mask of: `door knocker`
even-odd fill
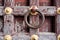
[[[42,26],[44,22],[45,19],[44,14],[43,14],[38,10],[34,7],[33,9],[33,6],[31,10],[29,9],[25,14],[25,21],[27,25],[31,28],[38,28]],[[37,25],[32,25],[28,23],[27,19],[29,15],[29,13],[30,15],[32,11],[32,15],[35,15],[40,14],[38,15],[42,16],[42,21],[40,25],[40,23]],[[34,14],[34,13],[35,13],[36,14]]]

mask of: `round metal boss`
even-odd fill
[[[4,11],[6,14],[11,14],[13,10],[11,9],[13,8],[7,7],[6,7]]]
[[[57,9],[57,13],[60,14],[60,7],[58,8]]]
[[[12,40],[12,39],[11,35],[5,35],[4,38],[4,40]]]

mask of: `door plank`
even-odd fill
[[[55,30],[58,36],[60,33],[60,15],[57,15],[55,19],[56,23],[56,29]]]
[[[34,22],[36,24],[34,25],[39,24],[39,16],[37,15],[33,16],[31,16],[29,17],[30,21],[30,25],[31,23],[33,26]],[[39,0],[32,0],[34,1],[30,0],[30,6],[35,6],[33,5],[39,6]],[[31,29],[30,27],[30,34],[35,34],[40,31],[38,30],[40,29]]]
[[[4,15],[4,31],[3,29],[4,33],[5,34],[12,34],[14,31],[14,16],[12,15]]]
[[[38,6],[38,10],[46,16],[53,16],[57,15],[56,12],[56,7],[54,6]],[[22,16],[26,14],[24,13],[27,12],[29,8],[29,6],[23,6],[17,7],[19,6],[15,7],[14,8],[13,15],[17,15],[15,16],[20,15]]]
[[[14,5],[14,0],[4,0],[4,6],[7,7],[13,7]]]

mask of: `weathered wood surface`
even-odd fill
[[[52,0],[39,0],[39,5],[42,6],[50,6],[52,2],[50,1]]]
[[[28,1],[26,0],[15,0],[15,5],[13,6],[26,6],[28,3]]]
[[[47,17],[46,15],[45,20],[45,21],[42,27],[39,28],[39,31],[42,32],[51,32],[52,28],[51,30],[51,24],[52,26],[51,21],[52,21],[51,16],[49,17],[50,16]],[[40,17],[39,22],[41,22],[41,18]]]
[[[4,35],[9,34],[10,34],[10,35],[14,33],[14,16],[10,14],[11,15],[8,15],[4,14],[4,27],[3,29]],[[12,0],[4,0],[4,8],[7,7],[13,7],[14,5],[14,1]],[[4,13],[4,10],[2,10],[3,12]]]
[[[30,6],[37,5],[35,6],[39,6],[39,0],[32,0],[34,1],[30,0]]]
[[[26,30],[24,29],[25,27],[25,23],[24,18],[20,16],[16,16],[15,18],[14,16],[14,28],[16,33],[19,33]]]
[[[3,5],[2,0],[0,0],[0,6],[2,6]]]
[[[10,34],[10,35],[13,34],[14,32],[20,32],[20,33],[18,33],[17,35],[16,34],[15,35],[13,35],[13,40],[30,40],[30,36],[29,36],[30,34],[38,34],[39,37],[39,40],[56,40],[56,35],[52,33],[51,34],[46,34],[45,33],[44,34],[42,33],[42,34],[38,33],[39,32],[39,29],[30,29],[30,34],[29,35],[24,34],[24,32],[21,32],[21,30],[23,29],[23,31],[25,30],[22,27],[27,27],[25,25],[24,19],[22,19],[20,17],[17,19],[14,18],[15,16],[24,16],[25,12],[27,12],[27,10],[30,8],[28,6],[18,6],[16,7],[16,6],[14,7],[12,15],[6,15],[4,14],[3,9],[5,8],[1,7],[0,16],[2,16],[3,15],[4,16],[4,28],[3,29],[4,34]],[[38,9],[40,12],[43,13],[44,15],[46,15],[46,16],[55,16],[55,15],[58,15],[56,14],[56,7],[54,6],[54,7],[51,7],[51,6],[46,6],[46,5],[49,5],[49,4],[47,4],[48,2],[43,4],[43,5],[45,5],[45,6],[39,6],[39,0],[34,0],[32,1],[32,0],[30,0],[30,6],[35,5],[38,6]],[[41,28],[42,30],[40,30],[41,31],[44,32],[44,31],[47,32],[47,31],[50,31],[50,19],[47,18],[45,21],[46,21],[46,24],[44,24],[45,26],[42,26],[43,28]],[[35,16],[31,16],[29,17],[30,20],[29,20],[31,24],[34,24],[35,23],[35,24],[38,23],[39,24],[39,20],[40,20],[38,15]],[[14,1],[13,0],[4,0],[4,5],[6,8],[8,5],[9,7],[13,7],[14,6]],[[56,19],[59,19],[60,17]],[[58,23],[59,21],[56,22]],[[15,16],[13,16],[14,14]],[[57,25],[59,27],[58,24]],[[19,4],[20,5],[21,3]],[[16,21],[14,22],[14,21]],[[22,24],[20,25],[20,24]],[[21,26],[21,25],[23,25]],[[22,33],[20,34],[20,33]],[[23,5],[23,4],[22,4]],[[20,19],[19,18],[20,18]],[[14,19],[15,19],[15,20]],[[47,20],[48,19],[48,20]],[[18,22],[17,22],[18,21]],[[48,23],[49,23],[49,24]],[[27,31],[27,30],[26,30]],[[58,32],[59,32],[59,31]],[[0,38],[1,38],[1,37]]]
[[[14,0],[4,0],[4,6],[7,7],[13,7],[14,5]]]
[[[30,15],[29,20],[30,18],[30,24],[33,25],[38,25],[39,23],[39,15],[35,15],[35,16]],[[31,29],[30,27],[30,34],[32,35],[33,34],[37,34],[39,31],[39,29]]]
[[[47,16],[53,16],[57,15],[56,12],[56,7],[54,6],[41,6],[37,7],[40,8],[38,10],[42,13]],[[13,10],[13,13],[11,14],[18,16],[18,15],[23,16],[25,15],[25,11],[26,13],[30,7],[26,6],[16,6],[18,7],[15,6]],[[0,6],[0,16],[4,15],[4,7],[2,6]]]
[[[29,21],[31,25],[39,25],[39,15],[32,16],[30,15],[29,19],[31,20]],[[32,0],[34,1],[30,0],[30,6],[35,6],[33,5],[39,6],[39,0]],[[30,32],[31,36],[33,34],[35,34],[39,32],[39,29],[31,29],[30,27]]]
[[[56,34],[54,33],[46,33],[42,32],[37,34],[39,38],[39,40],[56,40]],[[13,40],[30,40],[31,36],[22,34],[18,34],[18,35],[13,36]]]
[[[4,7],[2,6],[0,6],[0,15],[1,17],[4,13],[2,12],[4,11]]]
[[[12,15],[4,15],[4,29],[3,27],[4,34],[10,34],[10,36],[13,32],[14,34],[14,16]]]
[[[55,3],[58,9],[59,6],[60,8],[60,0],[55,0],[54,4]]]
[[[38,6],[38,9],[39,11],[47,16],[52,16],[56,15],[56,7],[54,6]],[[26,14],[24,13],[28,11],[27,10],[31,7],[25,6],[17,6],[19,7],[14,7],[14,13],[12,14],[17,15],[23,15]]]
[[[55,19],[56,21],[56,26],[55,24],[56,28],[55,30],[57,34],[58,36],[60,33],[60,15],[57,15]],[[58,9],[60,6],[60,0],[55,0],[56,6]]]
[[[3,35],[3,31],[4,25],[4,21],[2,16],[0,16],[0,36]]]
[[[39,38],[38,40],[56,40],[56,34],[54,33],[42,32],[41,32],[37,34]],[[16,40],[30,40],[31,36],[23,34],[24,33],[20,33],[11,37],[13,38],[11,39]],[[3,40],[4,37],[0,36],[0,40]]]
[[[60,15],[57,15],[55,19],[56,23],[55,27],[56,26],[55,32],[56,30],[57,35],[59,35],[60,33]]]

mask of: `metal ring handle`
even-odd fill
[[[35,11],[39,13],[40,16],[41,14],[42,18],[42,23],[40,24],[39,22],[39,25],[35,26],[34,24],[34,26],[28,23],[27,18],[31,12],[29,9],[25,14],[24,18],[25,20],[25,22],[29,27],[34,29],[39,28],[43,25],[45,19],[44,15],[37,10]]]

